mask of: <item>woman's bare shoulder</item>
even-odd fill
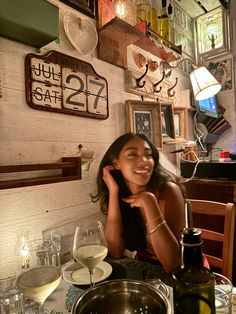
[[[168,193],[172,191],[173,192],[181,192],[181,188],[180,187],[177,183],[170,181],[166,183],[165,182],[164,188],[162,190],[163,193],[169,192]]]

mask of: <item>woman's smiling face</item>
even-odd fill
[[[114,159],[114,164],[115,168],[120,170],[129,188],[132,193],[137,193],[144,190],[150,179],[153,172],[155,162],[154,161],[152,156],[152,152],[151,148],[147,142],[142,139],[138,137],[134,137],[134,138],[124,145],[124,146],[120,152],[118,159]]]

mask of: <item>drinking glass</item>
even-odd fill
[[[232,312],[232,296],[233,286],[230,280],[224,276],[220,274],[216,273],[214,273],[215,281],[215,300],[216,314],[231,314]]]
[[[19,267],[17,261],[10,261],[12,262],[1,263],[0,266],[0,313],[3,314],[21,314],[25,313],[24,308],[24,300],[22,292],[19,291],[16,287],[15,283],[16,279],[16,275],[18,271]]]
[[[60,260],[61,244],[61,235],[58,233],[48,233],[50,234],[45,234],[43,237],[44,242],[48,241],[53,243],[53,244],[58,256],[58,260]]]
[[[90,278],[90,285],[93,286],[94,284],[93,276],[95,271],[96,265],[100,263],[106,256],[108,251],[107,244],[105,239],[103,227],[101,222],[92,220],[93,221],[86,221],[82,222],[77,225],[74,237],[73,248],[73,253],[74,259],[88,269]]]
[[[34,310],[34,313],[40,314],[44,313],[44,303],[47,297],[57,288],[60,283],[62,275],[61,272],[61,265],[53,243],[48,241],[44,242],[42,238],[37,240],[31,241],[30,245],[29,260],[27,267],[20,271],[17,277],[16,284],[18,288],[24,295],[32,300],[37,303],[37,309]]]

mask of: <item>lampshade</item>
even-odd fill
[[[193,90],[194,96],[196,100],[200,100],[208,98],[215,95],[220,91],[221,87],[220,83],[216,80],[210,72],[204,66],[200,66],[195,68],[194,68],[192,72],[190,74],[190,78]]]

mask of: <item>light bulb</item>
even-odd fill
[[[116,4],[116,14],[117,16],[122,18],[123,17],[125,16],[125,5],[123,1],[118,1]]]

